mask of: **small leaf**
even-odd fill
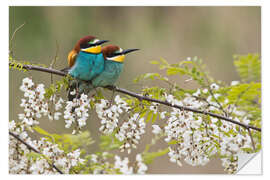
[[[150,61],[151,64],[161,64],[157,61]]]
[[[168,65],[170,64],[163,58],[160,58],[160,60],[163,64]]]
[[[176,140],[170,140],[172,141],[168,142],[168,145],[173,145],[178,143],[178,141]]]
[[[146,119],[146,123],[148,123],[151,119],[153,115],[153,111],[149,111]]]
[[[143,159],[145,164],[151,164],[155,158],[160,157],[167,154],[169,152],[169,148],[166,148],[162,150],[158,150],[157,152],[148,152],[143,154]]]
[[[156,120],[159,114],[158,111],[157,113],[153,113],[152,119],[152,123],[154,123]]]

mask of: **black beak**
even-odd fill
[[[99,40],[99,41],[94,44],[96,45],[100,45],[104,43],[109,42],[109,40]]]
[[[141,50],[139,49],[128,49],[124,50],[120,53],[123,54],[127,54],[134,51]]]

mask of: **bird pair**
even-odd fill
[[[140,49],[128,49],[124,50],[119,47],[115,45],[109,45],[101,47],[102,44],[108,42],[108,40],[100,40],[93,36],[87,36],[82,38],[77,42],[75,46],[68,55],[68,63],[69,67],[67,73],[75,79],[70,82],[68,97],[69,100],[73,100],[75,97],[79,97],[83,93],[88,94],[93,88],[100,87],[113,86],[119,77],[121,72],[122,72],[125,55],[131,52],[135,51]],[[78,92],[75,94],[75,90]]]

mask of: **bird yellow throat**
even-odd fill
[[[114,61],[119,62],[123,62],[125,58],[125,55],[119,55],[121,56],[117,56],[111,59]]]
[[[84,49],[82,49],[82,51],[90,53],[97,54],[101,52],[101,46],[99,45],[97,46],[91,47]]]

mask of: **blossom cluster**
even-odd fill
[[[56,100],[56,96],[55,95],[50,98],[50,101],[55,105],[55,109],[50,109],[48,101],[45,98],[45,89],[44,84],[41,84],[35,85],[31,78],[27,77],[23,79],[22,84],[19,89],[24,93],[24,98],[21,99],[21,103],[20,106],[24,109],[24,113],[22,113],[18,114],[18,117],[21,122],[31,128],[35,125],[39,124],[39,123],[38,119],[42,117],[42,115],[48,117],[48,119],[53,120],[53,119],[58,120],[60,115],[63,113],[59,112],[59,111],[62,107],[62,103],[64,102],[62,98],[59,98],[57,102]]]
[[[80,98],[75,98],[71,101],[67,101],[66,104],[64,113],[64,117],[66,125],[65,126],[66,128],[70,128],[72,124],[76,124],[78,129],[80,129],[85,126],[86,126],[86,120],[88,119],[89,115],[88,110],[89,112],[90,104],[90,100],[87,95],[83,94],[81,94]]]
[[[115,135],[115,137],[120,141],[125,143],[121,146],[120,147],[120,151],[128,150],[126,151],[129,153],[131,152],[131,148],[136,148],[136,146],[141,138],[141,135],[145,133],[145,127],[146,125],[144,121],[144,118],[140,118],[140,114],[139,113],[135,113],[126,121],[124,121],[122,125],[119,128],[119,129]]]
[[[118,123],[120,115],[121,114],[124,112],[127,112],[130,108],[127,103],[123,100],[121,99],[119,95],[117,95],[114,100],[115,102],[115,104],[111,105],[111,103],[107,100],[101,99],[100,103],[96,103],[95,105],[96,107],[96,111],[98,116],[101,120],[101,126],[99,130],[105,134],[110,134],[118,127]]]
[[[118,95],[114,98],[115,104],[111,105],[109,101],[102,99],[101,99],[100,103],[96,103],[96,111],[98,115],[98,116],[101,120],[101,126],[99,130],[105,134],[110,135],[108,134],[112,134],[116,129],[116,133],[115,136],[119,141],[124,142],[120,149],[122,151],[127,150],[129,154],[131,152],[131,148],[136,148],[136,146],[139,142],[141,135],[145,133],[145,127],[146,125],[144,121],[144,118],[140,118],[140,117],[139,113],[135,113],[132,115],[130,115],[128,119],[120,123],[119,120],[120,116],[123,112],[127,112],[131,109],[130,108],[126,102]]]
[[[128,157],[123,158],[123,160],[118,156],[116,154],[115,159],[114,168],[119,169],[120,172],[124,174],[145,174],[148,168],[144,162],[143,163],[142,155],[137,153],[136,158],[135,166],[129,166],[129,161]]]
[[[90,154],[88,157],[88,164],[85,165],[91,168],[91,173],[96,174],[113,174],[117,173],[117,171],[114,167],[109,161],[109,157],[112,155],[107,152],[104,152],[100,153]]]
[[[184,158],[185,162],[193,166],[198,165],[202,165],[206,164],[209,160],[208,156],[205,153],[205,151],[208,147],[209,143],[202,143],[203,141],[207,142],[208,139],[204,132],[199,129],[203,124],[202,118],[200,116],[196,117],[193,112],[187,112],[176,108],[172,108],[172,110],[168,119],[165,128],[164,126],[164,131],[166,135],[165,141],[169,143],[170,142],[175,141],[175,145],[169,148],[170,152],[168,154],[170,158],[170,161],[175,162],[179,165],[182,166],[181,160],[182,156]],[[172,95],[169,95],[168,101],[177,105],[182,105],[188,107],[192,107],[199,108],[199,105],[204,105],[196,100],[196,99],[192,97],[188,97],[182,100],[184,101],[179,101],[173,98],[172,99]],[[217,151],[211,151],[214,153]]]
[[[24,113],[18,114],[19,119],[23,122],[22,123],[32,127],[33,126],[40,123],[35,119],[42,117],[42,114],[46,116],[47,114],[51,119],[51,115],[48,112],[48,103],[44,102],[44,96],[45,92],[44,85],[40,84],[36,86],[31,79],[27,77],[23,79],[22,84],[19,89],[24,93],[24,97],[27,99],[22,98],[20,106],[24,108]]]
[[[85,163],[85,159],[82,159],[80,149],[67,153],[63,151],[59,145],[51,142],[44,138],[37,140],[32,140],[28,135],[27,130],[40,123],[38,119],[45,115],[51,120],[58,120],[62,114],[60,110],[64,107],[65,128],[69,128],[74,124],[78,130],[84,127],[89,116],[90,104],[92,100],[86,94],[81,94],[79,98],[75,98],[71,101],[67,101],[65,107],[63,98],[52,95],[49,100],[45,98],[45,89],[43,84],[35,85],[31,78],[24,78],[20,90],[24,93],[24,97],[21,101],[20,106],[24,108],[24,113],[18,114],[20,122],[11,121],[9,124],[9,130],[21,138],[25,142],[40,152],[35,154],[26,146],[10,135],[9,151],[10,155],[9,157],[10,173],[19,174],[31,173],[36,174],[53,174],[58,173],[52,166],[52,164],[60,168],[62,172],[69,173],[73,167]],[[154,124],[152,132],[156,135],[165,136],[164,141],[169,144],[169,150],[168,154],[170,161],[181,166],[183,161],[192,166],[202,166],[208,163],[213,156],[220,155],[224,169],[230,173],[236,173],[238,166],[237,155],[245,149],[251,149],[254,145],[248,133],[235,124],[215,118],[176,108],[172,108],[168,111],[158,112],[162,109],[159,103],[151,103],[148,110],[155,114],[165,122],[164,127]],[[101,123],[100,131],[107,135],[113,134],[122,144],[119,148],[121,152],[126,150],[129,154],[132,148],[136,148],[142,136],[145,132],[146,124],[144,118],[138,113],[133,112],[127,102],[118,95],[114,99],[114,103],[104,99],[96,100],[95,105],[96,111]],[[173,105],[177,105],[195,109],[203,110],[206,112],[225,112],[226,117],[248,124],[250,116],[241,111],[234,105],[228,105],[229,100],[225,98],[219,101],[221,94],[218,93],[219,87],[216,83],[209,85],[209,89],[198,89],[194,94],[187,94],[180,101],[171,94],[165,94],[165,101]],[[94,174],[102,174],[115,173],[132,174],[134,173],[143,174],[147,171],[147,167],[144,162],[141,154],[137,154],[135,163],[131,166],[128,157],[122,159],[117,155],[114,156],[114,165],[110,164],[108,160],[108,153],[105,152],[100,155],[90,154],[90,161],[91,169]],[[233,82],[232,85],[237,85],[237,82]],[[128,114],[127,118],[123,115]],[[122,121],[119,120],[122,115]]]
[[[9,124],[9,131],[17,135],[23,141],[33,148],[37,150],[39,153],[34,152],[25,145],[16,139],[12,136],[10,136],[9,143],[9,172],[12,174],[58,174],[57,170],[51,166],[54,165],[64,173],[69,173],[70,169],[84,162],[84,159],[80,159],[80,149],[77,149],[71,152],[66,153],[60,148],[58,144],[51,143],[51,142],[44,138],[42,138],[39,140],[32,140],[25,129],[26,127],[23,125],[19,125],[12,121]]]
[[[154,134],[160,134],[164,133],[166,137],[164,140],[170,144],[168,153],[171,162],[175,162],[180,166],[182,165],[181,160],[183,160],[187,163],[193,166],[204,165],[209,162],[211,157],[218,153],[222,156],[222,164],[227,172],[232,173],[236,172],[237,168],[237,154],[242,151],[243,148],[252,148],[251,140],[248,133],[239,130],[235,124],[224,121],[220,122],[217,118],[209,117],[205,120],[205,116],[198,115],[192,112],[184,111],[176,108],[172,108],[170,114],[164,127],[162,128],[157,125],[152,125]],[[208,96],[207,101],[200,101],[198,97],[202,93],[208,93],[207,89],[201,90],[197,90],[192,96],[188,95],[183,99],[181,101],[176,99],[173,95],[165,95],[166,101],[174,105],[178,105],[198,109],[203,109],[207,111],[216,110],[222,103],[218,104],[214,98],[210,95]],[[219,87],[215,84],[211,85],[212,90],[217,90]],[[249,120],[245,118],[243,121],[248,124]],[[215,99],[219,97],[219,94],[214,94]],[[223,103],[227,103],[226,98]]]

